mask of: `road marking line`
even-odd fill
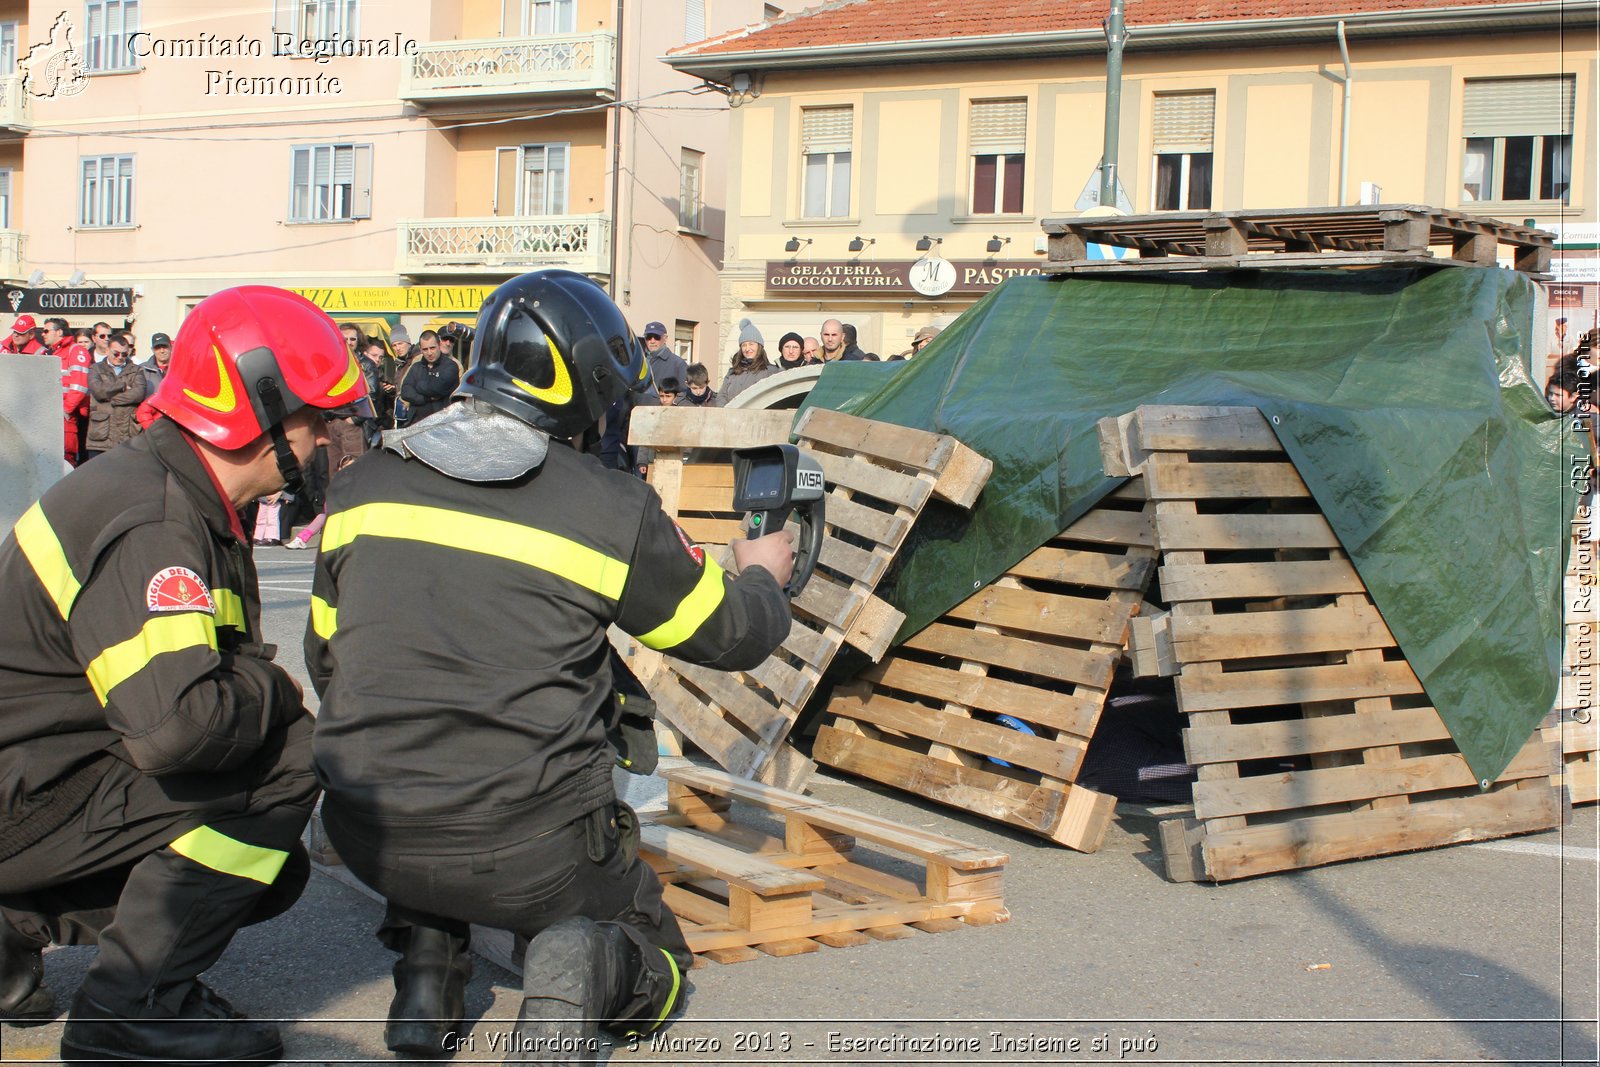
[[[1565,859],[1592,862],[1600,861],[1600,849],[1555,845],[1531,842],[1501,841],[1499,842],[1481,842],[1473,846],[1482,849],[1552,856]]]

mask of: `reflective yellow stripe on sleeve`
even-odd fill
[[[589,547],[556,534],[512,522],[433,507],[387,503],[366,504],[330,516],[322,532],[321,549],[325,555],[365,535],[410,540],[496,557],[546,571],[612,600],[619,600],[625,587],[629,568],[627,564]]]
[[[243,603],[238,594],[230,589],[220,588],[211,591],[216,606],[215,625],[232,627],[243,633],[246,627]]]
[[[288,852],[248,844],[237,840],[206,826],[202,826],[185,834],[170,843],[170,848],[196,863],[219,872],[269,885],[273,883],[287,860]]]
[[[198,611],[152,617],[136,636],[106,649],[87,666],[86,674],[101,704],[107,704],[109,694],[116,686],[139,672],[160,654],[195,647],[208,647],[214,651],[217,647],[214,621],[210,615]]]
[[[68,617],[81,588],[66,559],[64,549],[44,514],[40,505],[37,501],[24,514],[14,527],[17,543],[64,620]]]
[[[655,650],[664,651],[676,646],[692,637],[723,601],[725,594],[724,572],[718,564],[707,558],[700,578],[694,588],[678,605],[672,617],[648,633],[637,636],[641,643]]]
[[[311,600],[311,620],[313,631],[324,641],[329,641],[337,629],[337,608],[314,594]]]

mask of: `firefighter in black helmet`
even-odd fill
[[[314,741],[326,831],[350,869],[389,900],[379,939],[401,955],[385,1041],[403,1055],[440,1055],[462,1019],[469,923],[510,930],[531,938],[513,1063],[594,1059],[599,1022],[646,1033],[681,1005],[689,952],[652,869],[637,857],[634,815],[614,795],[607,730],[614,713],[606,631],[611,623],[669,655],[722,670],[753,668],[780,644],[791,622],[783,587],[794,561],[787,536],[734,544],[735,573],[727,573],[665,515],[652,488],[565,445],[628,391],[650,388],[644,357],[622,315],[599,286],[578,274],[551,269],[515,278],[492,293],[479,313],[474,362],[450,406],[414,426],[385,434],[384,447],[358,460],[332,487],[316,574],[305,656],[322,703]]]

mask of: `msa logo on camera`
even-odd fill
[[[820,491],[824,489],[824,478],[822,472],[802,469],[796,471],[796,481],[795,485],[797,489],[814,489]]]

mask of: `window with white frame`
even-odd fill
[[[519,214],[523,216],[564,215],[568,209],[568,194],[570,146],[565,143],[523,145],[520,150],[520,189],[518,197]]]
[[[1215,90],[1155,93],[1153,123],[1152,210],[1205,210],[1212,206]]]
[[[802,216],[808,218],[827,218],[848,217],[850,213],[851,168],[853,133],[853,109],[849,106],[802,108],[801,148],[803,163],[803,193]]]
[[[1026,150],[1027,105],[1026,99],[977,100],[971,103],[969,137],[971,157],[971,210],[973,214],[1022,214]]]
[[[87,0],[83,49],[84,53],[84,70],[91,72],[102,72],[137,69],[137,63],[128,46],[129,38],[140,29],[139,0]]]
[[[291,7],[292,30],[297,40],[343,40],[355,38],[357,33],[358,0],[289,0]]]
[[[0,168],[0,229],[11,229],[10,215],[13,173],[12,168]]]
[[[1570,201],[1575,79],[1572,75],[1468,80],[1464,85],[1462,201]]]
[[[685,148],[681,150],[680,177],[679,224],[683,228],[699,232],[703,229],[703,191],[704,153]]]
[[[19,23],[14,20],[0,22],[0,74],[12,74],[16,72],[17,54],[17,40],[19,28]]]
[[[289,221],[298,223],[346,221],[371,217],[372,144],[320,144],[295,146],[292,151]]]
[[[683,320],[675,320],[674,327],[673,351],[688,364],[696,362],[694,346],[695,333],[697,324],[691,321]],[[687,383],[683,383],[683,388],[687,391]]]
[[[529,35],[571,34],[575,32],[575,0],[528,0],[525,12],[525,32]]]
[[[81,158],[81,169],[79,226],[85,228],[128,227],[134,225],[134,155],[109,155]]]

